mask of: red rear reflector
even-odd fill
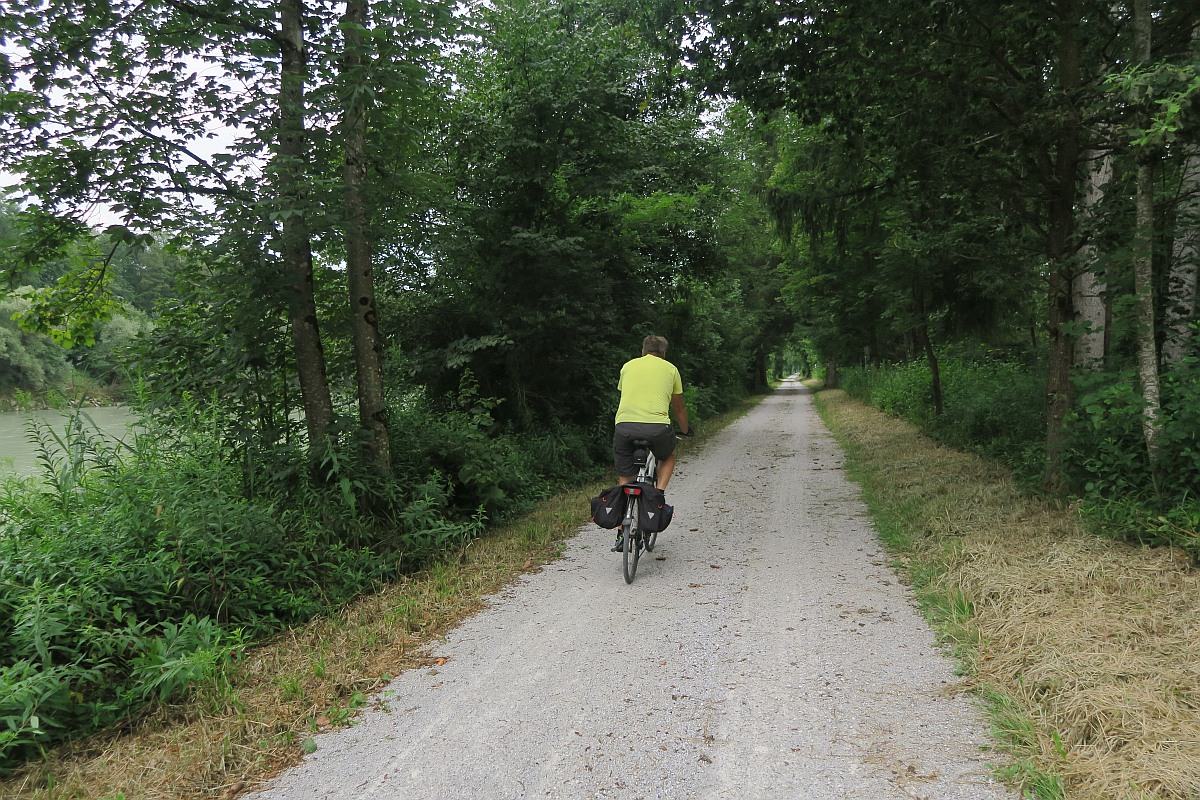
[[[641,489],[638,487],[624,487],[624,492],[626,495],[637,496],[641,495]]]

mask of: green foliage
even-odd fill
[[[20,212],[0,204],[0,271],[12,282],[19,278],[23,283],[0,299],[0,394],[18,389],[37,392],[44,404],[55,408],[55,396],[78,395],[72,388],[90,381],[101,387],[118,388],[125,375],[125,351],[138,332],[150,324],[145,314],[132,306],[149,307],[169,290],[165,285],[174,262],[158,248],[143,249],[140,236],[135,246],[125,243],[103,257],[98,248],[103,237],[39,212]]]
[[[217,403],[198,404],[184,395],[174,410],[159,406],[124,444],[102,437],[78,414],[64,431],[36,428],[44,474],[39,482],[8,481],[0,495],[0,732],[0,767],[10,766],[59,741],[132,715],[146,702],[171,700],[193,685],[217,680],[241,644],[340,604],[373,585],[452,553],[483,533],[485,522],[517,511],[555,487],[593,473],[608,455],[592,432],[557,426],[519,435],[494,420],[496,401],[483,396],[469,373],[464,375],[453,408],[441,409],[414,392],[392,407],[393,452],[398,480],[381,480],[362,460],[351,432],[312,471],[303,448],[281,439],[268,448],[261,441],[230,446],[231,415]]]
[[[1196,449],[1200,428],[1200,361],[1193,356],[1163,378],[1161,390],[1160,432],[1155,460],[1151,462],[1142,433],[1145,402],[1137,387],[1135,374],[1132,370],[1115,373],[1096,372],[1079,378],[1080,394],[1070,430],[1071,451],[1070,464],[1076,488],[1089,494],[1110,496],[1115,494],[1150,495],[1169,503],[1193,493],[1200,484],[1200,452]]]
[[[842,385],[848,393],[889,413],[907,419],[939,441],[991,457],[1012,468],[1017,476],[1031,484],[1040,476],[1045,424],[1042,395],[1044,379],[1036,368],[983,353],[975,357],[946,356],[939,359],[945,405],[943,415],[935,415],[932,403],[928,362],[922,360],[890,366],[849,368],[842,371]]]
[[[378,513],[347,514],[339,487],[347,465],[327,483],[312,480],[302,468],[260,478],[254,499],[246,496],[243,466],[222,442],[219,418],[192,405],[183,409],[170,426],[162,419],[147,421],[126,446],[102,438],[77,418],[63,435],[42,429],[44,482],[7,482],[0,500],[0,717],[7,722],[0,765],[8,765],[65,736],[108,724],[136,710],[146,699],[174,697],[192,681],[211,678],[241,641],[304,620],[435,554],[427,539],[464,541],[479,533],[478,519],[455,523],[444,516],[444,504],[402,485],[391,494],[361,479],[365,501],[393,504],[404,523],[397,534]]]
[[[131,678],[134,690],[142,701],[153,697],[164,702],[185,693],[194,685],[215,682],[222,669],[235,655],[244,638],[240,630],[226,631],[209,616],[198,618],[193,614],[186,614],[179,623],[163,622],[159,628],[158,636],[149,641],[147,649],[133,660]]]
[[[1135,370],[1090,373],[1080,377],[1078,402],[1070,419],[1068,466],[1073,489],[1082,496],[1080,508],[1096,529],[1115,537],[1150,544],[1172,544],[1183,548],[1200,559],[1200,513],[1196,489],[1200,484],[1200,358],[1190,356],[1163,377],[1161,389],[1160,429],[1154,461],[1149,456],[1142,430],[1145,402],[1137,387]]]
[[[418,483],[422,503],[441,503],[453,509],[455,517],[472,517],[480,511],[489,519],[504,518],[556,488],[589,474],[607,458],[607,449],[597,447],[595,439],[585,430],[561,424],[521,433],[492,418],[498,401],[481,397],[472,374],[464,373],[452,407],[440,409],[419,393],[411,393],[393,410],[391,421],[393,466],[395,473]]]
[[[1079,510],[1092,529],[1114,538],[1149,546],[1175,546],[1187,552],[1193,560],[1200,561],[1200,500],[1193,496],[1186,497],[1174,504],[1164,504],[1161,499],[1148,500],[1137,497],[1106,496],[1090,491],[1079,503]]]
[[[42,392],[52,386],[65,386],[73,373],[65,351],[47,336],[18,328],[13,319],[14,315],[27,311],[31,306],[26,298],[10,296],[6,298],[0,298],[0,392],[19,390]]]
[[[1126,103],[1138,103],[1144,96],[1146,105],[1152,108],[1146,126],[1129,130],[1132,146],[1162,148],[1179,138],[1182,132],[1194,135],[1197,128],[1194,109],[1200,93],[1200,75],[1195,64],[1178,64],[1160,63],[1148,68],[1144,65],[1130,64],[1121,71],[1106,76],[1105,88]]]
[[[109,289],[109,279],[101,263],[89,259],[59,278],[53,287],[23,290],[19,295],[28,301],[28,306],[12,316],[22,329],[47,335],[64,348],[69,349],[77,345],[90,346],[95,344],[97,326],[111,319],[118,306]]]
[[[604,3],[577,3],[566,14],[557,4],[538,1],[502,3],[479,15],[480,39],[463,49],[456,65],[461,88],[445,138],[454,192],[445,202],[431,266],[382,304],[398,322],[405,361],[435,403],[451,409],[463,369],[472,371],[482,394],[502,401],[493,414],[498,424],[522,431],[597,427],[614,412],[616,375],[647,333],[666,334],[686,385],[696,385],[718,408],[755,385],[755,366],[777,332],[762,309],[774,300],[764,256],[765,236],[746,244],[746,218],[762,207],[749,189],[738,150],[726,156],[702,123],[699,100],[676,87],[660,94],[647,89],[669,43],[645,41]],[[667,24],[654,33],[666,37]]]
[[[1163,378],[1161,427],[1156,460],[1151,462],[1141,431],[1145,402],[1137,387],[1135,371],[1083,373],[1077,380],[1078,394],[1075,408],[1068,420],[1067,478],[1080,497],[1079,508],[1094,529],[1107,535],[1144,544],[1178,546],[1200,559],[1200,515],[1195,488],[1200,485],[1200,360],[1193,355]],[[946,407],[942,416],[933,414],[928,365],[923,361],[891,366],[844,369],[842,384],[850,394],[887,412],[907,419],[941,442],[987,455],[1013,468],[1017,478],[1034,487],[1041,473],[1044,428],[1040,375],[1019,363],[991,358],[944,357],[940,360]]]

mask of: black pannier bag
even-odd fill
[[[591,514],[593,522],[602,528],[611,529],[618,527],[622,524],[626,508],[626,497],[623,491],[623,486],[617,485],[604,490],[601,494],[591,500]]]
[[[644,532],[655,533],[665,530],[669,525],[673,516],[673,506],[666,504],[664,491],[650,484],[641,484],[642,491],[639,506],[639,526]]]

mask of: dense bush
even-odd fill
[[[1076,403],[1067,421],[1066,477],[1069,491],[1080,497],[1080,509],[1094,530],[1118,538],[1152,545],[1175,544],[1200,559],[1200,416],[1200,358],[1191,357],[1163,376],[1158,453],[1152,464],[1142,432],[1144,403],[1134,370],[1086,372],[1076,376]],[[928,364],[922,361],[892,366],[845,369],[841,380],[848,393],[883,410],[908,419],[936,439],[956,447],[972,450],[1011,466],[1017,478],[1030,487],[1041,477],[1044,441],[1043,376],[1014,362],[948,357],[941,360],[944,401],[944,414],[933,414]]]
[[[848,393],[891,414],[905,418],[934,438],[949,445],[977,452],[1010,466],[1018,476],[1035,480],[1041,476],[1045,420],[1043,406],[1044,376],[1024,364],[985,357],[976,359],[956,356],[942,358],[940,362],[944,407],[942,415],[934,414],[930,374],[927,362],[919,361],[887,366],[846,368],[841,373],[841,383]]]
[[[467,371],[449,408],[432,404],[424,393],[414,391],[392,407],[390,427],[393,470],[400,480],[420,482],[430,480],[449,487],[449,503],[460,515],[482,510],[489,520],[500,519],[526,507],[531,501],[548,495],[552,490],[596,472],[608,452],[592,433],[571,425],[550,421],[539,430],[519,432],[509,424],[497,423],[492,415],[498,401],[480,396],[472,377]]]
[[[1144,440],[1142,423],[1145,404],[1133,371],[1091,373],[1078,379],[1079,397],[1069,425],[1068,473],[1074,491],[1082,496],[1081,509],[1097,528],[1117,537],[1153,544],[1175,544],[1200,559],[1200,410],[1200,358],[1191,357],[1163,376],[1156,457],[1152,462]]]
[[[65,351],[47,336],[21,331],[12,319],[13,314],[28,308],[28,302],[19,297],[11,296],[0,300],[0,392],[19,390],[41,392],[49,388],[65,386],[73,373]]]
[[[468,373],[448,409],[415,390],[391,404],[393,479],[382,479],[359,459],[353,431],[341,431],[339,446],[313,466],[293,435],[268,445],[260,430],[248,431],[241,412],[183,398],[179,405],[149,408],[128,445],[106,439],[76,417],[64,434],[44,427],[39,434],[45,473],[38,481],[9,480],[0,492],[0,768],[12,765],[61,739],[111,724],[153,698],[167,699],[205,676],[215,676],[240,644],[344,602],[377,583],[418,567],[481,534],[484,523],[515,513],[560,486],[603,471],[607,463],[608,435],[548,422],[542,430],[518,433],[493,420],[496,401],[482,397]]]
[[[202,415],[190,408],[190,424],[150,424],[125,448],[89,431],[76,419],[65,436],[42,430],[46,474],[41,482],[8,481],[0,495],[0,767],[7,766],[62,738],[111,723],[153,697],[166,698],[219,667],[233,644],[312,616],[405,569],[413,568],[438,548],[470,540],[481,531],[478,516],[452,516],[450,486],[431,479],[382,485],[355,476],[353,462],[327,462],[316,476],[302,467],[259,479],[252,499],[246,494],[245,464],[222,440],[215,414]]]

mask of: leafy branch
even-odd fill
[[[1152,68],[1133,66],[1121,72],[1108,75],[1105,81],[1106,92],[1127,98],[1134,104],[1140,97],[1149,110],[1147,124],[1131,128],[1131,143],[1138,147],[1161,147],[1196,127],[1194,112],[1195,104],[1200,101],[1200,76],[1195,65],[1159,64]]]

